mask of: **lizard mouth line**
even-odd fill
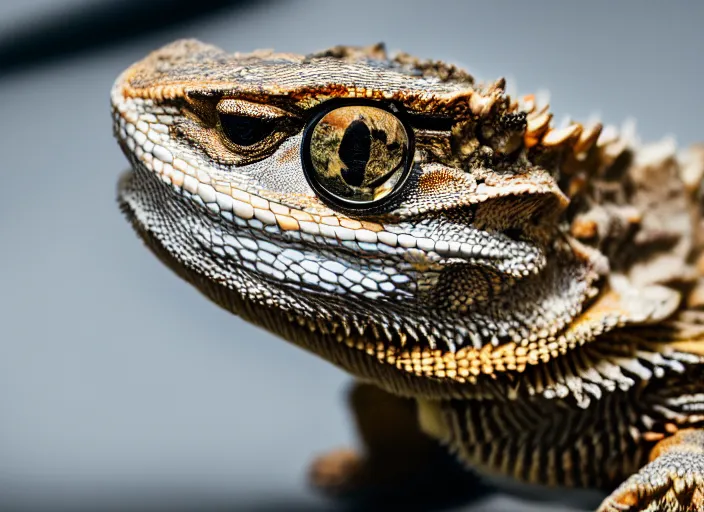
[[[509,256],[514,245],[524,249],[528,244],[507,239],[497,244],[496,238],[480,230],[475,231],[481,237],[473,242],[416,235],[397,226],[334,216],[320,216],[286,206],[232,187],[218,190],[210,184],[199,181],[194,172],[187,174],[161,162],[151,153],[126,153],[132,157],[133,169],[140,167],[159,178],[168,188],[212,214],[241,227],[247,227],[257,230],[279,231],[283,240],[298,240],[303,236],[319,236],[333,243],[352,248],[358,253],[370,256],[376,253],[405,252],[417,259],[427,259],[427,263],[460,262],[480,264],[490,261],[502,266],[510,267],[514,263]],[[516,277],[527,275],[521,268]],[[538,259],[542,256],[536,252],[531,259]],[[121,141],[129,150],[129,142]],[[487,241],[482,243],[481,234]]]
[[[259,242],[267,243],[266,239],[278,239],[283,245],[310,242],[313,237],[322,237],[339,254],[346,254],[353,257],[370,258],[380,255],[396,255],[412,264],[443,266],[450,264],[489,265],[519,278],[538,273],[543,266],[544,254],[539,250],[526,254],[525,249],[529,244],[508,239],[496,244],[496,237],[479,229],[474,230],[477,238],[472,242],[413,235],[396,225],[386,225],[333,216],[323,217],[288,207],[231,187],[230,194],[215,190],[211,185],[202,183],[191,175],[175,176],[174,171],[154,166],[155,158],[133,160],[133,169],[140,168],[161,181],[158,185],[231,225],[238,231],[247,231],[251,233],[266,233]],[[521,262],[535,262],[536,266],[530,269],[511,258],[510,254],[517,246],[524,250]]]

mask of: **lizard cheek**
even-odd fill
[[[302,149],[302,158],[307,179],[312,188],[324,201],[348,208],[366,208],[378,205],[402,187],[409,172],[412,156],[411,133],[399,118],[391,112],[379,107],[366,105],[347,105],[323,112],[312,121],[305,132]]]

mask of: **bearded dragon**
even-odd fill
[[[672,141],[642,145],[631,131],[574,122],[555,127],[549,106],[532,95],[516,98],[507,94],[504,79],[482,84],[458,67],[401,53],[390,58],[381,44],[366,48],[338,47],[305,56],[267,51],[232,55],[197,40],[180,40],[155,51],[122,73],[111,90],[113,130],[132,168],[119,182],[119,203],[144,243],[168,266],[221,307],[339,366],[359,379],[351,400],[367,448],[323,457],[314,466],[313,477],[325,490],[348,489],[377,478],[394,480],[393,459],[405,461],[397,474],[413,472],[423,465],[428,441],[440,444],[470,468],[552,486],[599,488],[612,492],[598,510],[704,510],[704,259],[702,255],[702,186],[704,147],[678,153]]]

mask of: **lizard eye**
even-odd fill
[[[251,146],[262,140],[271,134],[275,128],[275,124],[273,120],[259,118],[243,115],[220,114],[220,123],[225,136],[233,143],[239,146]]]
[[[302,158],[307,179],[312,188],[323,199],[348,208],[368,208],[379,204],[401,188],[409,173],[412,162],[412,133],[395,114],[383,108],[366,105],[337,106],[322,112],[310,122],[305,132],[302,148]]]
[[[219,100],[216,106],[220,139],[224,143],[225,149],[236,165],[246,165],[263,159],[271,155],[280,144],[289,136],[300,131],[302,122],[296,115],[270,104],[257,103],[242,99],[225,97]],[[214,159],[223,156],[216,153]],[[206,149],[213,145],[205,145]]]

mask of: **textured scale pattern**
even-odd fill
[[[359,48],[338,47],[307,56],[266,52],[233,55],[191,39],[165,46],[129,68],[117,80],[111,92],[114,131],[133,168],[119,183],[119,202],[146,244],[170,267],[221,306],[317,354],[394,395],[417,400],[420,426],[470,465],[536,483],[616,489],[603,510],[657,510],[658,503],[679,511],[703,506],[700,481],[704,444],[699,436],[704,407],[701,369],[704,353],[704,259],[702,255],[704,148],[678,152],[672,140],[643,145],[628,125],[621,129],[569,122],[556,128],[548,104],[532,95],[512,99],[502,79],[482,85],[458,67],[401,54],[389,58],[381,45]],[[320,108],[362,101],[386,110],[335,110],[330,122],[354,125],[354,116],[376,112],[367,129],[327,128],[316,133],[316,160],[328,162],[315,180],[339,176],[356,186],[364,182],[363,174],[397,166],[396,115],[411,131],[414,147],[408,178],[390,198],[361,211],[317,195],[306,175],[304,131]],[[683,447],[655,456],[663,442]]]

